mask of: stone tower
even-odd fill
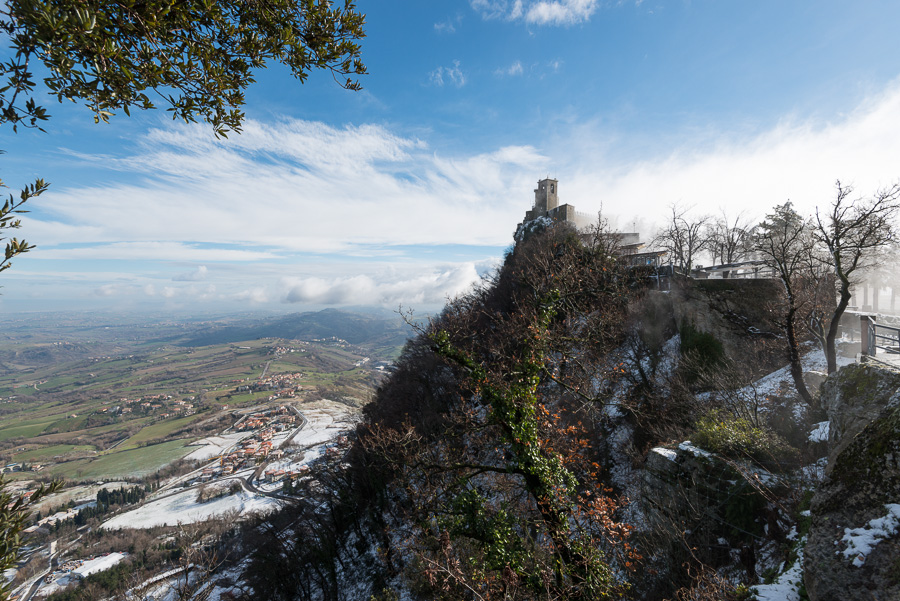
[[[535,196],[534,208],[539,214],[543,214],[554,209],[558,206],[558,181],[555,179],[547,178],[538,182],[538,188],[534,190]]]
[[[526,212],[525,222],[541,217],[550,216],[559,205],[558,194],[558,181],[555,179],[547,178],[538,182],[538,187],[534,190],[535,196],[534,204],[532,209]]]

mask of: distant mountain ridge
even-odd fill
[[[179,342],[180,346],[203,346],[244,341],[262,338],[277,338],[301,340],[310,340],[337,337],[355,345],[374,346],[401,346],[412,336],[412,331],[399,316],[389,319],[373,315],[354,313],[333,309],[327,309],[316,312],[299,313],[276,317],[260,319],[256,324],[231,326],[211,326],[200,331],[183,341]]]

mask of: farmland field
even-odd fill
[[[39,469],[35,477],[54,477],[80,481],[146,475],[187,454],[189,442],[232,425],[232,411],[278,398],[292,398],[296,403],[318,398],[351,399],[348,404],[357,405],[369,399],[383,372],[374,369],[379,360],[385,363],[395,356],[407,335],[403,329],[371,317],[352,316],[372,339],[349,342],[328,333],[339,324],[344,334],[354,334],[340,319],[337,311],[269,319],[230,318],[178,322],[169,318],[132,324],[126,316],[44,316],[5,318],[0,321],[0,465],[20,464],[20,469]],[[19,479],[25,475],[18,472],[9,476]],[[271,336],[283,331],[285,337]]]

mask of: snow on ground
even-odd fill
[[[78,582],[85,577],[111,568],[126,558],[128,553],[114,552],[94,558],[84,560],[80,566],[70,571],[59,570],[52,573],[49,582],[43,581],[35,594],[35,598],[45,598],[54,593],[61,591]]]
[[[806,541],[805,537],[798,544],[797,559],[794,564],[771,584],[758,585],[750,588],[756,593],[756,601],[801,601],[799,590],[803,582],[803,549]]]
[[[874,547],[882,540],[896,534],[900,525],[900,504],[886,504],[885,508],[889,511],[886,516],[869,521],[864,527],[851,529],[845,528],[842,540],[847,546],[842,553],[848,559],[852,559],[852,564],[856,567],[861,567],[865,562],[867,557]]]
[[[251,434],[247,432],[236,432],[236,433],[213,436],[202,439],[195,442],[191,445],[200,447],[185,457],[185,459],[193,461],[205,461],[223,453],[226,450]]]
[[[48,597],[52,594],[64,590],[73,584],[77,584],[78,580],[68,572],[54,572],[51,581],[42,583],[35,594],[35,598],[43,598]]]
[[[98,557],[84,562],[79,568],[75,569],[72,573],[84,577],[110,569],[125,558],[127,554],[118,552],[114,552],[107,555]]]
[[[762,396],[775,395],[796,395],[795,391],[789,365],[788,365],[759,379],[753,385],[757,394]],[[802,356],[802,364],[804,373],[810,372],[827,373],[827,361],[824,352],[817,344]],[[855,363],[855,359],[838,355],[836,359],[838,368]],[[746,387],[744,391],[752,393],[751,387]]]
[[[281,504],[278,500],[243,491],[203,503],[197,503],[197,490],[191,490],[178,493],[150,502],[134,510],[116,516],[102,524],[102,528],[112,530],[127,528],[149,528],[157,526],[184,524],[203,521],[228,512],[235,511],[242,515],[253,513],[266,513],[274,510]]]
[[[329,441],[337,436],[339,430],[347,430],[352,426],[350,410],[339,404],[331,402],[321,402],[315,404],[305,405],[300,409],[309,422],[297,435],[292,441],[292,445],[304,447],[321,444]]]

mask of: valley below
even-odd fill
[[[91,591],[91,579],[104,579],[106,590],[128,590],[151,585],[163,591],[173,590],[179,577],[193,579],[189,549],[225,535],[235,536],[241,522],[265,515],[294,501],[310,478],[310,466],[324,457],[336,457],[346,451],[346,436],[398,354],[407,334],[399,321],[330,311],[276,319],[276,329],[298,338],[272,337],[272,323],[241,318],[207,321],[129,323],[127,319],[69,318],[47,322],[43,316],[6,321],[0,348],[0,462],[9,492],[25,496],[56,481],[59,489],[34,504],[24,553],[17,567],[7,573],[17,599],[66,599],[74,590]],[[351,328],[352,343],[336,335],[348,335],[347,324],[364,322],[370,328]]]

